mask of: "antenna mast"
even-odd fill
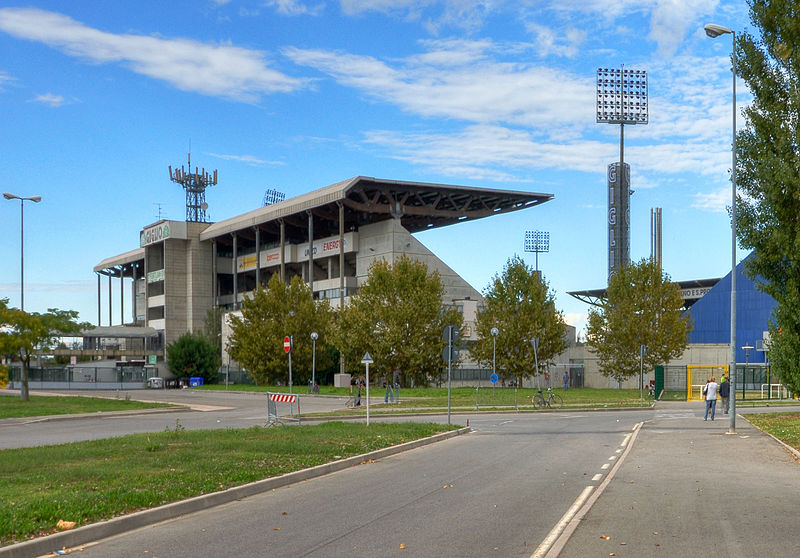
[[[186,222],[207,222],[206,213],[208,205],[205,201],[205,192],[206,188],[217,184],[217,169],[213,173],[206,172],[204,168],[200,169],[196,167],[192,173],[191,165],[190,152],[187,158],[188,173],[183,166],[173,172],[171,165],[169,168],[170,180],[182,186],[186,193]]]

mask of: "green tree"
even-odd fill
[[[479,339],[472,347],[471,354],[478,361],[491,367],[496,343],[496,362],[498,375],[505,379],[516,378],[521,386],[522,378],[532,378],[536,373],[536,357],[541,367],[567,348],[566,325],[561,312],[556,309],[554,296],[538,272],[528,265],[517,255],[508,260],[501,275],[496,275],[484,293],[485,305],[478,312],[476,327]],[[538,350],[535,356],[531,341],[538,337]],[[498,329],[496,341],[491,334],[492,327]]]
[[[438,272],[429,272],[425,263],[403,256],[393,264],[378,259],[371,265],[367,279],[337,319],[337,345],[345,357],[347,369],[358,374],[363,368],[360,362],[365,352],[369,352],[375,362],[373,370],[382,375],[389,381],[393,381],[396,372],[404,386],[410,378],[416,386],[426,386],[432,381],[438,380],[443,368],[442,351],[445,344],[442,335],[445,325],[454,325],[461,329],[464,318],[455,306],[445,304],[443,299],[445,291]]]
[[[205,383],[216,383],[221,360],[220,355],[215,344],[209,341],[204,335],[187,332],[179,337],[176,341],[167,345],[167,357],[170,370],[177,378],[190,377],[202,377]]]
[[[333,313],[327,300],[314,300],[309,286],[300,278],[295,275],[288,284],[281,281],[277,274],[272,276],[266,289],[257,288],[252,297],[243,300],[241,317],[234,315],[230,320],[232,334],[227,346],[231,357],[243,365],[258,384],[265,385],[288,381],[288,359],[283,347],[284,336],[293,337],[292,362],[293,384],[299,385],[309,382],[312,374],[312,356],[313,343],[310,336],[315,331],[319,336],[316,345],[316,370],[326,369],[331,365],[329,352],[325,350],[333,319]]]
[[[798,131],[800,111],[800,7],[794,0],[748,0],[753,27],[760,32],[760,39],[746,33],[738,34],[736,45],[738,73],[753,94],[753,99],[744,111],[745,125],[737,134],[737,186],[743,195],[737,196],[738,237],[742,247],[755,250],[746,262],[746,272],[762,290],[773,297],[777,303],[770,326],[771,338],[769,357],[773,368],[785,383],[800,391],[800,249],[800,135]]]
[[[644,369],[649,370],[657,364],[663,364],[681,355],[686,348],[688,335],[692,328],[691,319],[682,312],[683,299],[678,284],[670,282],[669,275],[662,272],[659,266],[651,260],[644,259],[637,263],[619,268],[612,275],[609,282],[606,299],[598,309],[590,308],[587,330],[587,341],[599,358],[599,365],[601,373],[620,382],[640,372],[640,346],[645,344],[646,350],[643,361]]]
[[[203,337],[215,346],[217,351],[221,359],[222,351],[222,321],[225,311],[220,307],[216,306],[209,309],[206,314],[203,332]]]
[[[29,376],[30,361],[36,350],[48,348],[59,336],[76,334],[83,330],[92,328],[91,324],[77,322],[78,312],[69,310],[59,310],[51,307],[46,313],[30,313],[14,308],[8,308],[8,299],[0,299],[0,354],[10,356],[19,357],[23,365],[22,371],[20,397],[24,402],[29,400],[28,380]]]

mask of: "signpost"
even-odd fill
[[[367,351],[361,361],[362,364],[365,364],[366,368],[366,423],[369,427],[370,414],[369,391],[370,384],[369,375],[369,365],[374,362],[374,361],[368,351]]]
[[[458,340],[460,333],[457,327],[453,325],[449,325],[444,328],[443,337],[447,344],[444,349],[443,356],[448,364],[448,424],[451,424],[451,382],[452,360],[458,358],[458,349],[452,345]]]
[[[289,375],[289,393],[292,394],[292,355],[291,355],[293,343],[292,342],[292,337],[285,335],[283,344],[284,350],[288,355]]]

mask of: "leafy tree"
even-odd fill
[[[309,286],[300,278],[295,275],[287,285],[277,275],[273,275],[265,289],[258,288],[251,297],[242,301],[242,317],[232,316],[230,320],[232,335],[228,345],[229,355],[244,366],[258,384],[265,385],[288,381],[288,359],[283,347],[283,338],[288,335],[293,338],[292,361],[293,383],[298,385],[310,381],[312,373],[312,356],[313,343],[309,334],[316,332],[319,336],[316,345],[316,365],[318,370],[327,368],[331,365],[329,352],[325,349],[333,318],[328,300],[314,300]]]
[[[755,250],[746,265],[746,271],[762,290],[773,297],[777,303],[770,326],[771,340],[769,355],[773,368],[785,383],[800,392],[800,257],[800,220],[800,136],[797,131],[800,117],[800,6],[794,0],[749,0],[751,22],[760,33],[760,39],[746,33],[738,34],[736,46],[738,72],[753,94],[753,100],[744,111],[745,127],[738,132],[736,140],[737,161],[737,186],[743,194],[737,197],[738,237],[742,247]]]
[[[491,284],[484,293],[485,305],[478,313],[476,327],[479,339],[471,349],[472,356],[484,364],[492,365],[496,341],[496,360],[498,375],[505,379],[516,378],[520,384],[523,378],[533,377],[536,373],[535,363],[538,356],[540,367],[566,349],[567,343],[565,339],[566,327],[562,313],[556,309],[553,295],[539,273],[528,265],[517,255],[507,261],[501,275],[496,275]],[[538,337],[538,350],[535,356],[531,340]],[[491,334],[492,328],[497,328],[498,334],[495,340]]]
[[[375,361],[374,368],[378,374],[384,374],[388,381],[393,381],[395,373],[399,374],[402,385],[411,379],[415,385],[426,386],[433,380],[437,380],[442,372],[442,351],[445,344],[442,333],[446,325],[454,325],[460,329],[464,320],[458,309],[443,302],[445,290],[438,272],[429,273],[426,263],[403,256],[393,264],[378,259],[371,265],[367,279],[345,309],[339,314],[337,322],[337,345],[345,357],[346,367],[356,373],[363,369],[360,362],[365,352],[369,352]]]
[[[8,308],[8,299],[0,299],[0,354],[11,356],[18,356],[23,364],[22,371],[20,396],[22,401],[29,401],[28,383],[30,362],[35,350],[46,348],[59,336],[76,334],[82,330],[93,328],[90,323],[77,323],[78,312],[69,310],[59,310],[51,307],[46,313],[30,313],[14,308]]]
[[[175,341],[167,346],[167,357],[170,370],[177,378],[190,377],[202,377],[205,383],[216,383],[221,360],[220,356],[215,345],[208,340],[204,335],[187,332],[181,336]]]
[[[217,351],[221,359],[222,349],[222,321],[225,311],[220,307],[216,306],[209,309],[206,314],[203,332],[203,337],[215,346]]]
[[[601,373],[620,382],[640,372],[640,346],[645,344],[646,350],[642,365],[648,370],[657,364],[662,364],[680,356],[686,348],[688,335],[692,327],[690,318],[682,312],[682,298],[679,286],[671,282],[668,275],[662,272],[658,264],[646,258],[637,263],[619,268],[610,277],[606,301],[598,309],[590,308],[587,330],[587,341],[598,356]]]

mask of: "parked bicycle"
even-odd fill
[[[563,407],[563,400],[561,396],[553,392],[552,388],[548,388],[545,396],[541,389],[533,395],[532,400],[533,407],[537,409],[544,408],[550,408],[555,409]]]

